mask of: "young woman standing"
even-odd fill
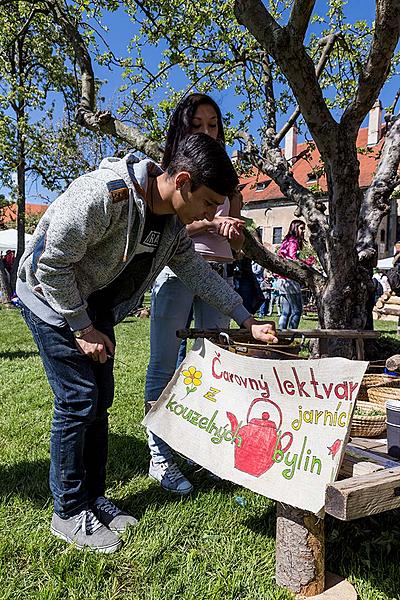
[[[302,314],[303,304],[300,284],[295,281],[281,277],[278,281],[278,288],[280,296],[281,306],[281,314],[279,320],[279,329],[287,329],[285,328],[297,329]],[[293,260],[300,260],[299,255],[304,244],[305,222],[295,219],[290,224],[289,229],[282,243],[278,252],[279,256]]]
[[[157,400],[175,372],[180,342],[176,335],[176,331],[186,327],[193,306],[195,327],[200,328],[223,328],[229,326],[230,319],[199,298],[167,267],[159,275],[153,287],[151,306],[151,331],[150,335],[151,355],[147,372],[145,393],[146,411]],[[218,274],[232,285],[233,263],[232,249],[240,250],[243,239],[242,228],[244,223],[240,218],[241,194],[237,193],[226,199],[212,221],[206,220],[195,222],[187,226],[187,230],[194,243],[196,252],[202,256]],[[180,102],[172,116],[167,136],[165,151],[161,166],[165,170],[173,158],[180,141],[190,134],[197,133],[204,133],[224,144],[225,140],[221,112],[218,106],[212,98],[203,94],[191,94]],[[184,495],[190,493],[193,487],[176,465],[171,448],[157,436],[148,431],[148,438],[151,457],[149,475],[158,481],[165,490]]]

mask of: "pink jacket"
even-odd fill
[[[299,240],[295,236],[291,236],[283,241],[278,252],[279,256],[302,262],[310,266],[315,263],[315,259],[313,256],[309,256],[307,259],[303,260],[299,258],[300,247]]]
[[[299,260],[298,254],[300,249],[299,244],[299,240],[295,236],[291,236],[283,241],[277,254],[282,257],[287,258],[294,260]]]

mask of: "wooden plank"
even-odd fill
[[[352,477],[363,470],[363,467],[355,467],[362,463],[368,463],[386,469],[395,468],[400,467],[400,462],[383,453],[361,448],[358,447],[352,444],[348,444],[345,453],[339,473],[339,477]],[[384,447],[386,451],[386,443]]]
[[[400,315],[400,306],[396,305],[389,305],[387,304],[383,307],[375,310],[381,314],[386,315],[390,315],[399,317]]]
[[[386,439],[376,438],[367,438],[355,437],[351,436],[350,447],[356,447],[368,450],[369,449],[379,449],[382,453],[386,453]]]
[[[394,509],[400,507],[400,466],[392,469],[387,469],[366,475],[354,477],[333,483],[328,485],[326,490],[325,511],[332,516],[344,521],[348,521]]]
[[[278,332],[278,339],[296,338],[325,339],[331,338],[350,339],[375,339],[380,336],[380,332],[369,330],[339,330],[321,329],[307,330],[287,329]],[[221,331],[226,332],[233,341],[249,341],[250,337],[248,330],[244,329],[198,329],[192,328],[190,329],[182,329],[177,331],[177,337],[184,339],[187,338],[213,338],[217,337]]]
[[[362,338],[357,338],[356,340],[356,344],[357,360],[364,360],[364,339]]]
[[[368,461],[360,461],[362,462],[355,463],[353,469],[353,476],[360,476],[379,471],[384,470],[384,467],[372,462]]]
[[[387,454],[382,452],[370,449],[366,449],[360,448],[351,443],[346,446],[346,455],[351,456],[359,460],[363,460],[373,462],[381,465],[388,469],[400,467],[400,461],[397,460],[391,457]],[[385,447],[386,450],[386,444]]]
[[[358,465],[365,463],[386,469],[395,469],[396,467],[400,467],[400,462],[394,459],[386,453],[386,439],[384,444],[381,443],[380,447],[384,449],[384,452],[367,447],[361,448],[352,443],[347,445],[339,473],[339,478],[348,477],[352,477],[357,474],[362,474],[363,467]],[[366,438],[360,438],[360,440],[367,443],[373,441]],[[371,467],[368,469],[372,472],[374,469]]]

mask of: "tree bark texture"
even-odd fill
[[[398,169],[400,161],[400,114],[390,122],[390,127],[385,137],[384,145],[382,149],[380,161],[372,182],[366,193],[364,200],[361,207],[357,243],[357,249],[360,259],[365,255],[374,244],[382,217],[390,212],[391,204],[390,196],[395,189],[400,183],[400,177],[398,173]]]
[[[1,303],[7,307],[11,307],[11,289],[8,275],[2,260],[0,260],[0,287]]]
[[[278,584],[304,596],[313,596],[323,592],[325,583],[325,551],[324,520],[318,518],[313,514],[285,504],[277,503],[276,563],[276,580]]]

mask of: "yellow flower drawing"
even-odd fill
[[[191,366],[186,370],[182,371],[182,375],[184,376],[184,383],[185,385],[189,385],[200,386],[201,382],[202,372],[196,370],[195,366]]]

